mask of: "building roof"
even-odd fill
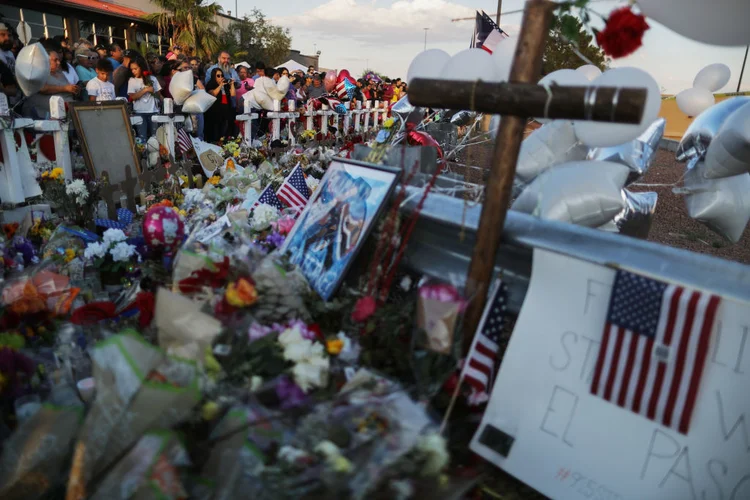
[[[85,10],[109,14],[120,17],[135,19],[141,19],[146,13],[146,12],[133,8],[98,0],[58,0],[53,3],[59,3],[69,7],[79,8]]]

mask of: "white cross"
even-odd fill
[[[71,158],[68,138],[69,124],[66,119],[65,104],[64,100],[59,96],[52,96],[50,99],[50,120],[38,120],[34,122],[34,129],[39,132],[52,132],[55,146],[56,164],[63,169],[65,179],[69,180],[73,180]]]
[[[181,123],[185,121],[185,117],[182,115],[175,115],[174,112],[173,101],[170,97],[163,100],[163,115],[154,115],[151,120],[155,123],[163,123],[166,131],[166,136],[167,148],[171,157],[175,158],[175,152],[176,134],[175,123]]]
[[[16,146],[14,136],[15,127],[19,119],[11,121],[7,97],[4,93],[0,93],[0,146],[2,150],[3,158],[2,170],[0,173],[0,197],[4,203],[10,203],[17,204],[25,201],[21,172],[21,168],[16,151]]]
[[[252,121],[258,119],[259,115],[255,113],[249,100],[244,100],[244,114],[238,115],[236,118],[237,121],[243,122],[243,141],[246,147],[251,147],[252,139]]]
[[[278,100],[273,100],[273,108],[274,108],[272,112],[267,113],[267,117],[272,119],[272,140],[276,140],[280,139],[281,123],[281,119],[285,118],[292,119],[297,118],[297,113],[290,108],[290,112],[282,113],[280,110],[281,106],[281,102]]]
[[[362,101],[357,101],[356,105],[356,109],[351,111],[351,114],[354,115],[354,128],[355,132],[359,132],[361,129],[361,116],[365,111],[362,110]]]
[[[364,122],[363,131],[366,132],[369,130],[370,117],[370,113],[372,102],[368,100],[365,104],[364,117]]]
[[[351,104],[350,102],[345,102],[344,105],[347,111],[343,119],[343,129],[339,135],[344,136],[349,133],[351,118],[352,114],[350,110]]]

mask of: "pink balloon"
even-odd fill
[[[344,69],[338,73],[337,84],[345,79],[349,79],[353,81],[353,79],[350,74],[348,70]]]
[[[337,77],[337,73],[334,69],[326,73],[324,80],[324,85],[327,92],[331,92],[335,87],[338,82]]]

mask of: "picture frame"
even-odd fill
[[[293,264],[297,265],[315,291],[326,301],[334,295],[386,205],[402,173],[398,168],[344,159],[336,158],[332,162],[281,248],[281,252],[287,254]]]
[[[122,101],[106,101],[102,102],[71,103],[70,107],[73,123],[81,143],[84,160],[89,171],[93,178],[100,179],[106,172],[110,185],[115,186],[130,178],[137,177],[141,172],[141,166],[135,146],[135,140],[128,113],[126,103]]]

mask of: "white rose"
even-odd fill
[[[101,258],[105,256],[108,248],[108,246],[105,246],[103,243],[98,242],[94,243],[90,243],[86,248],[84,252],[84,256],[86,259]]]
[[[311,357],[312,341],[303,339],[299,342],[289,344],[285,346],[283,355],[285,360],[292,361],[296,363],[301,362]]]
[[[136,251],[136,247],[125,242],[118,242],[110,251],[112,257],[115,262],[121,262],[129,260],[135,253]]]
[[[444,438],[436,433],[420,437],[416,447],[419,452],[424,455],[425,462],[421,473],[426,476],[433,476],[438,474],[448,463],[450,458],[446,447],[446,442]]]
[[[297,326],[293,328],[289,328],[285,330],[280,334],[278,338],[278,342],[283,346],[285,346],[305,340],[302,336],[299,328]]]
[[[328,374],[328,368],[304,362],[295,365],[292,371],[296,384],[305,392],[307,392],[314,387],[321,388],[327,386]]]

